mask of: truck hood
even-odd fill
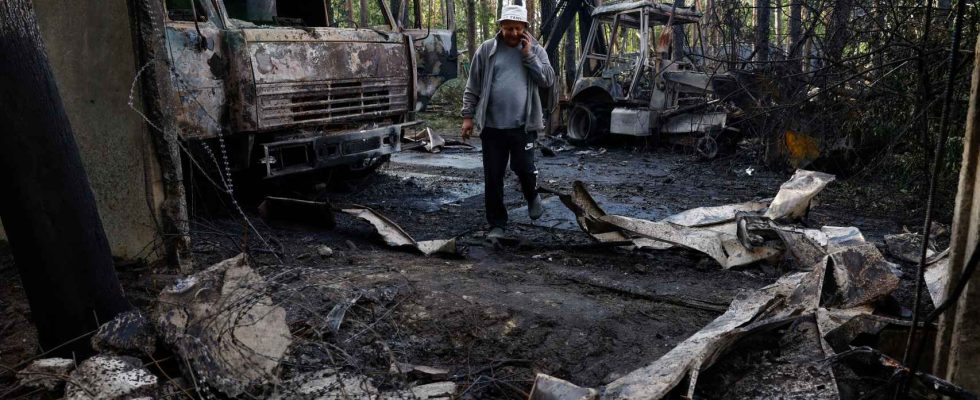
[[[409,58],[402,34],[375,31],[368,29],[337,29],[243,28],[243,51],[249,66],[241,69],[249,76],[242,77],[254,95],[254,122],[257,129],[268,129],[290,125],[322,125],[377,118],[404,113],[409,109],[411,72]]]

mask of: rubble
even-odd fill
[[[393,373],[405,375],[412,379],[430,381],[445,380],[449,375],[449,370],[446,369],[407,363],[396,362],[391,365],[390,371]]]
[[[539,373],[536,377],[530,395],[529,400],[592,400],[597,398],[598,393],[595,389],[579,387],[567,381]]]
[[[355,205],[346,206],[339,211],[370,223],[389,246],[396,247],[408,247],[413,248],[425,255],[430,255],[438,253],[451,254],[457,254],[456,239],[417,241],[414,239],[397,224],[378,212],[368,207]]]
[[[295,377],[284,382],[270,398],[272,400],[302,398],[326,400],[341,400],[374,398],[379,395],[378,389],[372,385],[369,379],[364,376],[342,372],[331,369],[300,374]]]
[[[327,328],[336,335],[338,333],[347,311],[360,299],[361,296],[360,293],[348,300],[339,302],[331,309],[327,315],[326,320]]]
[[[755,213],[765,211],[769,205],[770,199],[765,200],[751,201],[743,203],[711,207],[699,207],[675,214],[663,219],[662,221],[688,227],[700,227],[707,226],[734,221],[738,212],[750,212]]]
[[[978,396],[953,383],[921,371],[916,371],[912,374],[910,369],[899,361],[874,349],[865,346],[851,349],[833,356],[828,362],[844,364],[869,373],[875,382],[889,381],[901,378],[910,377],[909,384],[910,395],[906,398],[937,398],[963,400],[976,400]],[[919,392],[917,396],[911,395],[912,392]]]
[[[804,217],[812,199],[818,193],[828,184],[836,179],[832,174],[802,170],[796,171],[790,179],[782,184],[779,191],[767,210],[764,216],[775,221],[790,220],[797,220]]]
[[[333,249],[325,245],[321,245],[316,248],[317,253],[320,257],[325,258],[331,257],[334,253]]]
[[[693,390],[697,383],[698,373],[712,363],[716,357],[739,338],[746,335],[767,322],[763,320],[761,324],[751,324],[764,316],[766,311],[777,305],[783,304],[804,281],[807,273],[794,273],[783,277],[775,283],[752,293],[742,293],[732,303],[726,312],[653,363],[630,373],[610,383],[603,393],[602,399],[657,399],[665,397],[684,377],[690,376],[689,388],[686,393],[689,399],[693,397]]]
[[[877,335],[884,329],[890,326],[896,326],[907,327],[912,325],[907,321],[871,314],[872,310],[868,309],[862,309],[853,315],[843,318],[843,322],[829,330],[827,326],[821,329],[825,333],[823,337],[834,352],[841,353],[851,349],[851,344],[861,335]]]
[[[174,347],[175,352],[186,361],[201,381],[233,397],[241,394],[253,385],[260,383],[274,383],[278,381],[275,372],[292,340],[285,318],[285,310],[271,301],[262,278],[251,269],[245,253],[216,264],[203,271],[180,280],[161,292],[153,321],[166,342]]]
[[[758,236],[758,230],[768,231],[774,239],[782,239],[791,251],[809,254],[804,264],[809,265],[825,255],[828,247],[838,249],[848,244],[863,243],[863,237],[856,228],[834,227],[827,231],[800,229],[778,225],[775,221],[792,221],[804,215],[813,197],[834,179],[833,175],[799,169],[790,180],[784,183],[771,204],[765,200],[711,207],[700,207],[672,215],[659,221],[649,221],[625,216],[607,215],[591,196],[580,181],[574,182],[572,195],[554,192],[574,214],[580,227],[598,242],[633,246],[640,249],[665,250],[677,245],[705,253],[725,268],[749,264],[780,255],[784,250]],[[785,230],[805,235],[817,241],[817,245],[780,231]],[[752,226],[747,226],[745,221],[753,221]],[[830,235],[834,236],[833,246],[830,241]]]
[[[752,380],[755,393],[768,393],[758,398],[837,398],[833,375],[827,368],[816,364],[819,359],[834,354],[833,349],[822,349],[822,341],[828,334],[839,335],[850,320],[871,313],[869,308],[854,307],[868,304],[897,287],[897,279],[880,255],[872,252],[872,244],[842,250],[825,257],[808,271],[788,273],[773,284],[753,292],[740,294],[731,304],[726,312],[653,363],[630,373],[608,384],[602,393],[602,399],[663,398],[687,377],[686,396],[694,399],[699,376],[742,340],[792,323],[799,324],[800,318],[807,318],[807,331],[819,333],[819,339],[809,339],[808,349],[797,348],[810,354],[805,360],[796,357],[789,365],[780,365],[768,369],[762,368]],[[750,388],[736,387],[724,388],[731,395]],[[827,273],[846,277],[827,280]],[[824,299],[824,293],[833,293],[831,297]],[[788,344],[780,348],[785,352]],[[880,286],[877,280],[885,280]]]
[[[779,250],[767,247],[760,247],[753,249],[747,249],[738,242],[735,233],[734,224],[725,227],[705,228],[692,228],[665,222],[655,222],[619,216],[610,215],[600,218],[600,220],[627,231],[652,239],[697,250],[706,254],[716,261],[724,268],[748,264],[780,254]]]
[[[902,234],[885,235],[884,240],[889,254],[899,260],[911,263],[919,263],[922,247],[923,238],[921,234],[911,233],[904,233]],[[935,247],[931,246],[926,251],[927,260],[933,259],[936,255]]]
[[[156,348],[156,335],[150,322],[138,311],[134,310],[118,315],[111,321],[101,326],[98,331],[91,339],[93,349],[102,353],[140,355],[153,354]]]
[[[424,147],[427,151],[432,152],[440,152],[442,147],[446,145],[446,140],[439,135],[435,133],[428,127],[425,130],[428,136],[428,140]]]
[[[537,145],[543,156],[550,157],[555,157],[559,153],[567,150],[571,148],[568,142],[559,136],[544,136],[536,141]]]
[[[457,388],[457,384],[453,382],[438,382],[414,387],[411,390],[412,395],[417,399],[421,400],[438,399],[450,399],[454,398]]]
[[[834,252],[848,247],[861,245],[867,242],[860,230],[855,227],[822,226],[819,231],[826,237],[827,241],[826,247],[828,251]]]
[[[875,305],[898,288],[900,280],[898,266],[887,261],[873,244],[867,244],[859,229],[851,227],[804,228],[786,224],[803,217],[814,195],[833,179],[832,175],[800,170],[782,186],[779,193],[760,216],[764,203],[760,202],[690,210],[656,222],[605,214],[577,184],[575,195],[561,199],[576,213],[584,230],[629,241],[636,235],[702,251],[725,268],[759,260],[762,254],[774,255],[783,252],[800,266],[801,272],[790,272],[773,284],[752,292],[742,292],[722,315],[654,362],[612,381],[600,391],[602,399],[659,399],[675,393],[688,398],[801,398],[840,399],[834,373],[823,360],[839,351],[847,351],[857,334],[874,334],[897,320],[872,315]],[[555,390],[535,386],[530,398],[578,398],[555,396]],[[761,356],[768,351],[776,351],[779,360]],[[702,376],[707,378],[705,386],[698,386]],[[749,359],[758,360],[753,364],[744,364]]]
[[[155,394],[158,383],[157,377],[142,367],[142,363],[136,358],[125,356],[112,356],[98,355],[82,362],[75,371],[70,374],[66,387],[65,400],[118,400],[151,397]]]
[[[33,388],[42,388],[49,391],[54,391],[64,384],[68,378],[69,374],[75,367],[74,361],[70,359],[58,358],[47,358],[33,361],[25,368],[17,372],[17,378],[22,386]]]
[[[832,271],[829,275],[832,279],[836,290],[835,294],[828,299],[825,304],[842,308],[850,308],[874,303],[898,288],[900,280],[896,274],[897,266],[886,261],[874,245],[868,244],[849,248],[830,254]]]
[[[700,374],[700,380],[706,383],[696,388],[696,398],[834,400],[839,398],[833,369],[825,362],[826,354],[821,345],[821,339],[817,325],[811,315],[787,320],[785,324],[759,330],[737,342],[729,353],[723,356],[711,367]]]
[[[402,140],[410,144],[402,150],[417,149],[423,149],[427,152],[432,153],[439,153],[446,147],[463,147],[469,149],[474,149],[475,147],[467,143],[456,140],[447,140],[427,126],[423,131],[419,131],[412,135],[406,135]]]

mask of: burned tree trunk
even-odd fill
[[[99,325],[131,307],[123,296],[115,271],[109,247],[75,140],[41,41],[33,8],[28,0],[8,0],[0,3],[0,51],[7,56],[0,65],[0,95],[5,101],[0,102],[0,124],[5,128],[0,135],[0,178],[4,183],[4,193],[0,198],[0,213],[29,302],[41,345],[45,349],[58,349],[54,353],[86,355],[91,352],[88,336]]]
[[[790,43],[789,44],[789,58],[792,64],[800,70],[802,70],[802,60],[797,60],[797,58],[802,58],[803,39],[802,18],[802,10],[803,0],[790,0],[789,8],[789,22],[788,26]]]
[[[592,22],[591,10],[585,5],[578,7],[578,39],[578,43],[583,47],[587,41],[590,30],[591,32]]]
[[[541,0],[540,3],[541,14],[539,26],[539,37],[543,37],[550,34],[552,27],[555,22],[555,17],[554,13],[555,5],[555,0]],[[555,60],[552,60],[553,65]]]
[[[835,0],[833,9],[827,29],[827,39],[824,48],[823,56],[825,61],[823,65],[831,64],[831,69],[837,69],[836,67],[842,58],[844,49],[849,35],[848,22],[854,6],[854,0]]]
[[[566,94],[571,97],[571,92],[574,85],[576,69],[576,49],[575,24],[571,23],[568,27],[565,37],[564,59],[565,83]]]
[[[770,24],[770,5],[769,0],[756,0],[755,5],[756,11],[755,42],[754,46],[755,58],[758,61],[764,62],[769,60],[769,46]]]
[[[683,25],[679,24],[674,24],[672,33],[673,39],[672,48],[673,46],[672,59],[677,61],[682,60],[685,56],[685,51],[684,47],[686,42],[685,37],[685,33]],[[677,7],[684,7],[684,0],[674,0],[673,5]]]

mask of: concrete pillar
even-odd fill
[[[154,245],[161,243],[158,231],[159,207],[163,199],[161,175],[147,128],[139,115],[129,107],[131,89],[138,70],[129,9],[126,1],[81,0],[68,2],[57,0],[34,0],[39,26],[55,78],[95,195],[101,218],[114,256],[126,259],[140,258],[155,262],[165,253]],[[139,107],[140,87],[136,85],[133,93],[135,104]]]
[[[980,275],[974,274],[956,305],[948,310],[941,319],[937,340],[934,373],[975,393],[980,392]],[[971,96],[967,115],[963,157],[955,206],[949,268],[950,280],[947,292],[956,285],[962,270],[980,236],[980,171],[980,106],[978,96],[980,88],[980,68],[973,68]],[[980,42],[978,42],[975,65],[980,61]]]

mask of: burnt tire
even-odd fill
[[[568,126],[566,136],[569,142],[578,146],[595,144],[608,136],[609,132],[610,111],[608,107],[596,105],[581,104],[577,104],[569,111]]]
[[[696,141],[695,148],[698,157],[703,160],[710,160],[715,158],[719,152],[719,145],[715,138],[710,135],[706,135],[701,137]]]

